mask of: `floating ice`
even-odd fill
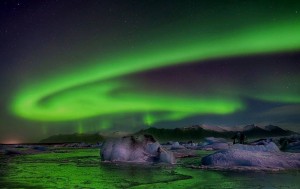
[[[223,138],[208,137],[207,136],[204,140],[204,143],[207,144],[222,143],[227,143],[227,140]]]
[[[205,138],[203,143],[201,144],[199,148],[205,150],[215,150],[228,149],[229,147],[229,146],[226,139],[222,138],[206,137],[208,138]]]
[[[171,150],[184,149],[186,148],[184,146],[179,144],[179,142],[174,142],[171,147]]]
[[[202,159],[202,164],[207,166],[221,168],[230,169],[238,167],[250,168],[259,169],[300,169],[300,154],[294,153],[288,153],[280,152],[277,146],[272,142],[268,143],[270,144],[264,145],[253,145],[255,146],[247,145],[240,145],[242,144],[235,145],[231,148],[227,150],[222,150],[215,153],[207,156]]]
[[[272,142],[270,142],[265,145],[250,145],[236,144],[232,146],[232,149],[237,149],[249,151],[260,152],[258,151],[263,152],[278,152],[280,151],[276,144]]]
[[[131,136],[113,139],[109,140],[104,143],[100,152],[102,160],[109,161],[137,162],[156,162],[175,163],[175,159],[173,153],[166,150],[150,135],[142,135],[140,136]]]

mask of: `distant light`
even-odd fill
[[[22,143],[20,140],[16,139],[6,139],[8,140],[4,140],[4,141],[0,143],[7,144],[18,144]]]

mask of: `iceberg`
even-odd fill
[[[172,164],[176,162],[173,153],[168,151],[161,146],[151,135],[142,135],[140,136],[128,136],[120,138],[116,138],[108,140],[104,143],[100,151],[100,156],[103,161],[111,161],[132,162],[159,162],[170,163]]]
[[[280,150],[274,142],[270,142],[263,145],[250,145],[236,144],[232,146],[232,149],[236,149],[249,151],[258,152],[280,152]]]
[[[223,138],[208,137],[207,137],[204,139],[204,143],[208,144],[221,143],[227,143],[227,140]]]
[[[228,144],[226,139],[222,138],[206,137],[208,138],[205,138],[203,143],[199,146],[199,149],[206,150],[218,150],[227,149],[229,148],[229,144]]]
[[[174,142],[171,147],[171,150],[186,149],[185,148],[184,146],[179,144],[179,142]]]
[[[276,145],[272,141],[266,145],[246,145],[238,144],[226,150],[222,150],[215,153],[202,158],[202,165],[207,166],[212,168],[233,169],[254,169],[258,170],[273,169],[300,169],[300,154],[296,153],[289,153],[281,152]]]

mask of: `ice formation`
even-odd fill
[[[111,139],[105,142],[102,147],[101,152],[100,150],[101,159],[105,161],[111,161],[134,162],[156,162],[175,163],[175,159],[173,153],[166,150],[150,135],[143,135],[139,136],[131,136],[119,138]]]
[[[179,144],[179,142],[174,142],[171,147],[171,150],[186,149],[185,148],[184,146]]]
[[[204,143],[208,144],[221,143],[227,143],[227,140],[223,138],[208,137],[207,137],[204,139]]]
[[[280,151],[276,144],[272,142],[270,142],[263,145],[250,145],[236,144],[232,146],[232,149],[236,149],[249,151],[258,152],[278,152]]]
[[[207,150],[215,150],[228,149],[229,147],[229,146],[226,139],[222,138],[206,137],[208,138],[205,138],[203,143],[199,146],[200,149]]]
[[[280,152],[277,146],[272,142],[271,142],[266,145],[245,145],[239,144],[235,145],[229,149],[219,151],[213,154],[207,156],[202,159],[202,165],[220,168],[230,169],[239,167],[261,169],[300,169],[300,153],[288,153]]]

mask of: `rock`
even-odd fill
[[[34,146],[32,149],[40,151],[46,151],[49,149],[47,147],[43,146]]]
[[[281,146],[281,150],[289,152],[293,152],[300,153],[300,136],[298,135],[292,135],[292,136],[281,138],[279,139],[279,143]]]
[[[16,145],[15,148],[26,148],[28,146],[20,145]]]
[[[5,155],[20,155],[25,154],[21,151],[12,149],[6,149],[5,151]]]
[[[287,144],[287,145],[285,149],[285,151],[299,153],[300,151],[300,141],[296,141],[298,142],[294,142]]]
[[[175,163],[175,158],[172,152],[166,150],[150,135],[141,135],[139,136],[129,136],[120,138],[116,138],[108,140],[103,144],[100,153],[102,161],[111,161],[134,162],[156,162]]]

